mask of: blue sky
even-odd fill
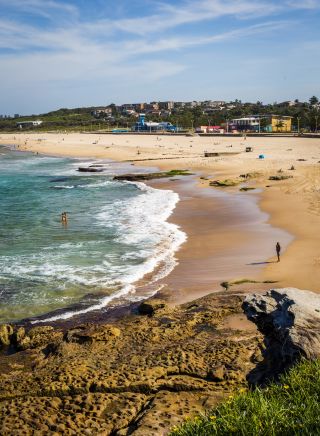
[[[305,100],[314,94],[320,96],[319,84],[320,68],[320,0],[93,0],[0,0],[0,114],[27,114],[44,112],[62,107],[76,107],[158,100],[186,101],[212,99],[273,102],[297,98]]]

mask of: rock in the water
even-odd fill
[[[79,167],[78,170],[80,172],[103,172],[104,169],[99,167],[99,168],[94,167],[90,166],[91,167]]]
[[[243,308],[249,320],[255,322],[259,329],[265,336],[266,345],[270,347],[276,347],[279,354],[278,358],[288,361],[294,361],[298,356],[303,356],[309,359],[314,359],[320,356],[320,295],[309,291],[292,288],[285,288],[281,289],[273,289],[262,295],[256,294],[247,296],[243,304]]]

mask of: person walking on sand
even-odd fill
[[[277,242],[276,246],[276,250],[278,261],[279,263],[280,261],[280,255],[281,247],[279,242]]]

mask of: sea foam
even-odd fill
[[[102,226],[108,226],[116,229],[118,242],[137,249],[121,255],[121,266],[118,258],[116,264],[112,264],[112,255],[103,260],[100,266],[96,265],[92,268],[90,277],[77,274],[77,269],[69,270],[64,269],[59,271],[59,267],[51,267],[47,262],[44,268],[43,275],[59,275],[61,280],[65,277],[83,285],[98,285],[102,287],[113,287],[117,289],[110,295],[104,296],[98,301],[87,307],[77,310],[68,310],[48,318],[33,320],[32,324],[55,321],[61,319],[69,319],[76,315],[80,315],[105,308],[114,300],[119,299],[130,301],[136,301],[145,297],[134,295],[136,290],[136,283],[146,275],[157,271],[150,279],[150,283],[154,283],[169,274],[177,263],[175,253],[186,240],[186,234],[176,225],[167,221],[179,200],[178,194],[170,190],[155,189],[139,182],[121,182],[136,187],[140,190],[140,194],[129,199],[116,201],[112,206],[108,205],[102,207],[100,211],[95,216],[96,224]],[[137,260],[136,264],[127,265],[128,259]],[[108,182],[93,184],[98,187]],[[106,275],[105,271],[108,271],[108,280]]]

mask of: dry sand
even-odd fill
[[[276,287],[291,286],[320,292],[320,139],[255,137],[245,139],[238,137],[205,137],[128,135],[86,134],[21,133],[17,134],[1,134],[0,143],[18,145],[19,149],[51,155],[95,158],[99,159],[108,158],[120,161],[135,161],[137,165],[153,166],[162,169],[188,169],[197,172],[197,190],[192,182],[161,182],[154,185],[177,190],[182,199],[171,219],[182,227],[190,237],[177,254],[179,265],[164,281],[168,289],[173,289],[177,301],[190,300],[196,296],[211,292],[219,288],[219,281],[223,278],[230,280],[245,278],[260,280],[277,280]],[[259,172],[258,176],[248,181],[247,185],[262,189],[248,193],[239,192],[239,186],[228,188],[213,188],[208,186],[210,180],[236,178],[241,174]],[[273,251],[278,235],[284,250],[279,263],[274,262]],[[270,284],[246,284],[238,285],[239,291],[270,288]],[[238,215],[237,202],[249,200],[249,218],[242,213]],[[234,203],[226,211],[224,198],[220,198],[218,192],[227,192]],[[269,175],[287,174],[294,177],[281,181],[268,181]],[[227,153],[217,157],[203,158],[204,151]],[[268,214],[267,218],[259,216],[254,207],[254,203],[259,204],[262,211]],[[256,231],[266,220],[271,226],[264,232]],[[253,153],[244,152],[246,146],[253,146]],[[258,159],[259,154],[265,154],[265,159]],[[295,170],[288,170],[293,165]],[[200,179],[200,175],[208,179]]]

